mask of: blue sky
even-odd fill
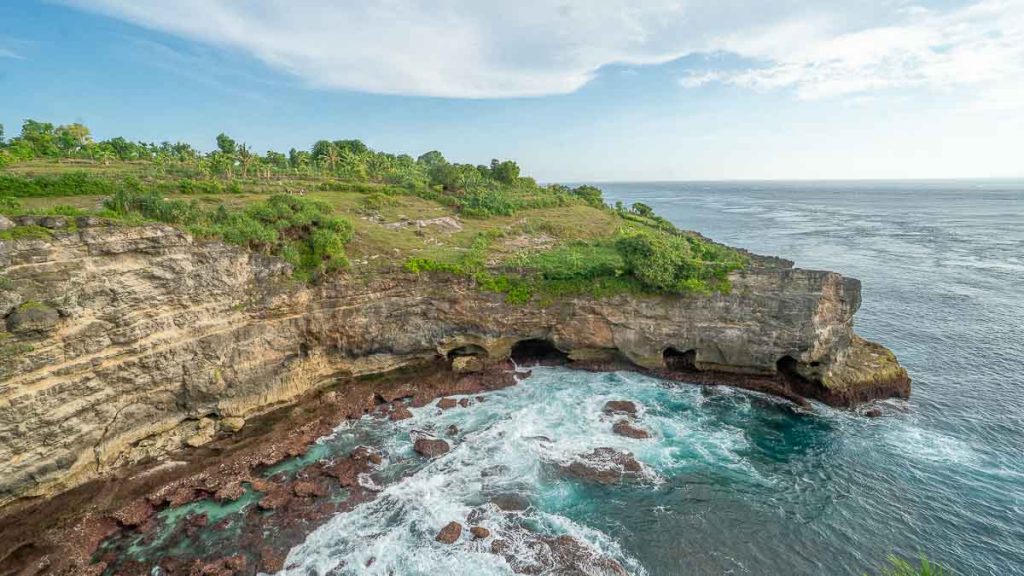
[[[604,180],[1007,177],[1024,176],[1020,137],[1024,132],[1024,0],[941,1],[922,4],[899,0],[758,2],[746,0],[524,0],[514,3],[483,3],[470,0],[359,2],[318,0],[67,0],[59,2],[8,0],[0,4],[0,121],[11,135],[25,118],[87,123],[99,139],[119,135],[142,140],[184,140],[208,150],[221,130],[261,150],[308,146],[316,139],[360,138],[376,149],[417,154],[436,148],[453,160],[482,163],[493,157],[517,159],[526,172],[546,181]]]

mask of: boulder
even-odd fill
[[[625,419],[622,419],[615,422],[612,429],[614,433],[623,436],[636,439],[645,439],[650,437],[650,433],[643,429],[635,426],[629,421]]]
[[[451,398],[443,398],[438,401],[436,405],[439,409],[444,410],[450,409],[456,407],[458,403],[455,399]]]
[[[413,416],[411,412],[405,404],[400,402],[394,402],[393,408],[388,417],[392,421],[399,421],[407,419]]]
[[[481,526],[474,526],[469,529],[474,539],[485,539],[490,536],[490,532],[488,529]]]
[[[440,530],[435,539],[437,541],[446,544],[453,544],[460,538],[462,531],[462,525],[456,521],[452,521]]]
[[[210,418],[201,418],[197,424],[197,429],[196,433],[186,439],[185,443],[187,446],[195,448],[207,444],[214,438],[216,431],[215,422]]]
[[[604,406],[603,411],[605,414],[614,415],[624,415],[635,416],[637,413],[637,405],[631,401],[621,400],[613,400],[607,402]]]
[[[12,228],[16,226],[14,222],[2,215],[0,215],[0,231],[4,231]]]
[[[244,426],[246,422],[244,418],[236,417],[225,417],[220,422],[220,429],[225,432],[232,433],[240,431]]]
[[[419,438],[414,443],[414,451],[423,456],[433,458],[449,452],[450,448],[448,443],[441,439]]]
[[[562,469],[573,476],[585,481],[608,485],[620,482],[625,478],[638,478],[643,471],[643,466],[630,453],[606,447],[600,447],[588,453],[579,456],[569,465]]]

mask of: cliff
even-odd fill
[[[478,291],[469,280],[443,275],[418,275],[397,271],[370,275],[340,274],[313,286],[292,281],[289,267],[281,261],[217,242],[200,242],[170,226],[113,227],[87,217],[74,223],[52,218],[53,236],[0,241],[0,506],[22,497],[51,495],[128,464],[205,442],[217,428],[227,429],[247,417],[290,402],[341,375],[377,374],[440,356],[456,359],[459,370],[508,357],[517,343],[549,344],[582,364],[624,359],[646,370],[675,369],[701,374],[737,374],[776,378],[796,393],[839,405],[909,392],[909,380],[891,352],[854,335],[852,319],[860,303],[860,282],[834,273],[761,264],[732,274],[730,294],[664,296],[567,297],[544,303],[508,304],[502,295]]]

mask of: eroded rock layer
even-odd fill
[[[52,238],[0,242],[0,505],[21,497],[53,494],[127,464],[206,442],[219,430],[239,429],[250,416],[290,402],[339,376],[376,374],[446,355],[461,372],[508,357],[516,346],[549,346],[576,361],[591,363],[624,359],[642,368],[777,377],[791,384],[796,393],[839,405],[909,392],[909,378],[888,349],[855,336],[852,319],[860,303],[860,282],[835,273],[761,265],[732,275],[732,293],[684,296],[619,296],[605,299],[565,298],[544,304],[508,305],[502,295],[477,291],[468,279],[403,273],[338,275],[316,285],[296,284],[284,262],[220,243],[198,241],[168,226],[114,227],[83,220],[75,227],[55,230]]]

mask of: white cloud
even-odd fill
[[[24,58],[12,50],[0,48],[0,58],[18,59],[22,59]]]
[[[904,0],[762,2],[756,0],[521,0],[515,3],[472,0],[238,0],[64,0],[69,4],[107,14],[158,30],[247,53],[275,68],[294,74],[314,86],[381,93],[473,98],[528,96],[574,92],[589,81],[601,67],[617,63],[642,65],[667,62],[694,53],[728,52],[757,61],[758,66],[742,70],[707,70],[682,80],[689,87],[718,81],[761,90],[785,88],[807,98],[908,86],[935,88],[980,86],[1003,98],[1015,95],[1024,72],[1024,0],[982,0],[967,7],[943,12],[907,7]]]
[[[724,38],[722,50],[765,61],[765,65],[737,71],[713,71],[692,75],[682,80],[684,86],[696,86],[712,82],[720,82],[761,90],[791,88],[800,98],[810,99],[898,88],[922,88],[942,91],[960,88],[976,90],[976,100],[1007,103],[1008,99],[1024,90],[1024,0],[985,0],[975,4],[945,13],[916,9],[903,11],[900,21],[810,40],[780,52],[777,43],[764,40],[759,36]],[[770,29],[763,34],[770,37],[779,31]]]

